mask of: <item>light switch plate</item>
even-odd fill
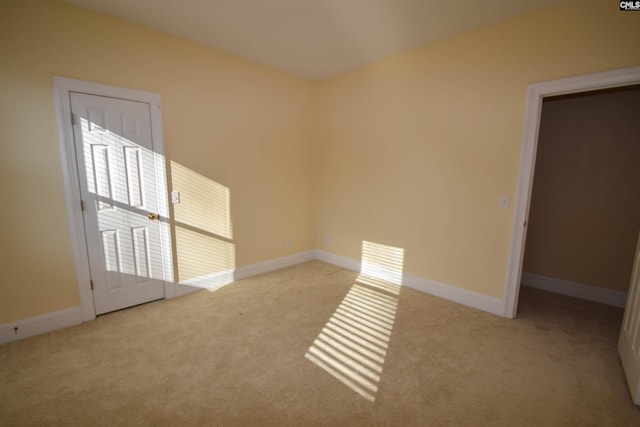
[[[510,197],[507,195],[501,195],[499,198],[499,208],[504,209],[505,209],[509,208],[510,202]]]
[[[171,200],[173,204],[177,204],[180,203],[180,193],[177,191],[172,191],[171,194]]]

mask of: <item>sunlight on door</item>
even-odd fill
[[[167,179],[167,161],[163,155],[158,100],[136,100],[137,93],[128,99],[69,91],[75,160],[78,174],[84,236],[89,263],[91,295],[96,315],[188,292],[185,288],[175,288],[174,268],[178,268],[178,283],[212,290],[233,281],[235,258],[230,212],[230,189],[175,162],[171,162],[172,188],[182,194],[181,203],[175,205],[174,229],[176,254],[174,259]]]
[[[173,281],[173,272],[170,277],[165,274],[172,270],[163,269],[160,257],[152,257],[168,245],[161,244],[157,227],[168,225],[168,215],[161,215],[156,223],[150,221],[149,214],[157,211],[160,203],[156,190],[158,174],[154,173],[154,153],[115,133],[107,131],[100,125],[104,119],[98,110],[89,110],[90,120],[81,119],[85,137],[85,159],[92,159],[86,164],[88,186],[96,196],[96,209],[101,234],[106,271],[133,275],[138,283],[147,278]],[[172,188],[181,193],[180,203],[174,206],[178,278],[180,284],[214,290],[233,281],[235,258],[230,211],[230,189],[171,161]],[[134,124],[127,130],[125,124],[121,133],[138,132]],[[129,225],[130,233],[122,233],[122,223]],[[112,287],[119,287],[121,282],[112,280]]]
[[[120,113],[121,122],[117,132],[105,128],[107,119],[103,110],[89,108],[87,113],[88,119],[82,117],[81,124],[87,186],[89,193],[94,195],[95,204],[85,207],[91,211],[95,209],[103,252],[108,287],[112,289],[122,287],[131,280],[140,285],[149,279],[172,280],[171,263],[163,263],[163,260],[171,260],[169,241],[163,240],[169,237],[167,204],[159,197],[158,190],[163,183],[164,170],[156,170],[165,166],[162,157],[132,141],[140,132],[137,121],[126,113]],[[148,217],[151,212],[163,221],[154,222]]]
[[[361,271],[356,281],[304,356],[310,360],[369,401],[374,402],[381,377],[398,305],[398,296],[402,280],[404,249],[363,241]]]

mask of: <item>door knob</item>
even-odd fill
[[[158,216],[158,215],[153,213],[149,213],[148,216],[149,219],[152,220],[156,220]]]

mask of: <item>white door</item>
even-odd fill
[[[70,96],[73,128],[83,209],[83,213],[96,315],[163,298],[164,291],[160,228],[159,222],[168,220],[158,216],[159,201],[154,156],[154,148],[149,103],[72,92]]]
[[[640,236],[636,252],[632,277],[627,299],[624,317],[618,344],[618,349],[624,370],[634,403],[640,406]]]

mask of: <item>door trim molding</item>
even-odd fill
[[[158,188],[166,192],[167,190],[161,115],[160,108],[160,95],[147,92],[62,77],[53,76],[54,99],[60,152],[70,233],[74,257],[83,321],[92,320],[96,317],[92,291],[90,285],[90,272],[84,224],[81,207],[80,188],[71,117],[70,92],[78,92],[93,95],[145,102],[151,105],[150,111],[152,135],[156,152],[156,171],[161,167],[162,173],[158,174]],[[175,297],[175,287],[173,281],[173,264],[169,223],[165,227],[161,227],[162,252],[165,282],[164,280],[165,298]],[[170,218],[167,197],[159,197],[159,215]]]
[[[640,66],[615,70],[537,83],[528,86],[527,93],[517,188],[515,198],[510,245],[505,284],[505,317],[514,318],[516,314],[522,267],[526,234],[525,222],[528,217],[533,180],[542,102],[544,97],[640,84]]]

